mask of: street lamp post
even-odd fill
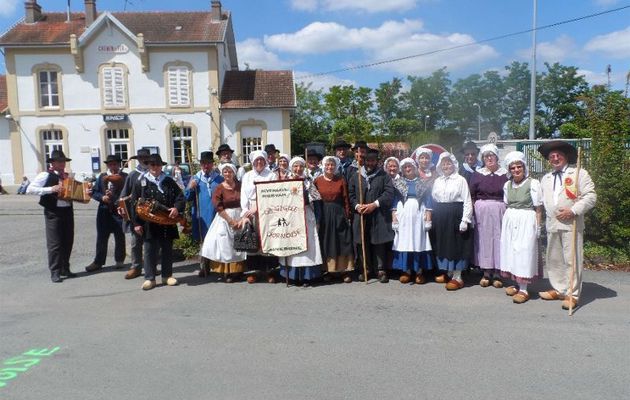
[[[424,119],[424,130],[426,133],[427,129],[427,122],[430,117],[429,115],[426,115]]]
[[[481,108],[479,103],[476,102],[472,105],[478,107],[478,139],[480,142],[481,138],[481,130],[480,126],[481,122]]]

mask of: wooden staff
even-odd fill
[[[569,316],[573,316],[573,290],[574,282],[577,266],[577,215],[573,218],[572,227],[572,263],[570,276],[570,280],[569,311]],[[579,177],[581,166],[581,147],[578,147],[577,163],[575,180],[576,194],[576,198],[579,197]]]
[[[368,284],[367,262],[366,259],[365,239],[364,232],[364,217],[363,213],[360,213],[360,225],[361,237],[362,257],[365,283]],[[358,161],[358,166],[357,173],[358,179],[359,201],[359,205],[363,204],[362,182],[361,169],[363,160]]]
[[[202,247],[203,245],[202,231],[201,222],[201,216],[200,218],[201,210],[199,198],[199,186],[200,180],[195,189],[195,194],[197,210],[197,220],[198,224],[199,242]],[[199,264],[200,262],[200,269],[204,277],[207,277],[208,272],[204,266],[203,260],[203,256],[200,255]],[[194,177],[190,178],[194,180]]]

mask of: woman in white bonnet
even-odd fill
[[[528,171],[524,153],[517,151],[512,151],[505,158],[505,165],[511,179],[504,184],[504,201],[507,205],[507,209],[503,217],[500,245],[501,255],[500,275],[513,281],[517,284],[506,288],[506,294],[512,297],[514,303],[520,304],[529,300],[528,285],[534,280],[542,275],[541,265],[539,261],[538,240],[541,231],[542,211],[542,195],[539,181],[528,176]]]
[[[436,277],[436,282],[441,283],[446,281],[445,273],[448,272],[451,279],[446,284],[446,290],[457,290],[465,287],[461,275],[463,270],[468,267],[468,262],[472,255],[473,245],[473,239],[471,230],[472,212],[472,204],[466,179],[458,174],[458,163],[454,155],[444,151],[440,155],[437,167],[438,176],[433,185],[432,195],[433,199],[433,209],[432,216],[433,226],[431,233],[433,248],[440,271]]]
[[[255,182],[269,181],[273,179],[274,174],[268,169],[267,153],[257,149],[249,154],[249,158],[252,165],[252,170],[243,175],[241,187],[241,214],[257,227],[258,222],[256,217],[257,211]],[[256,252],[248,253],[247,260],[247,283],[255,283],[261,273],[266,273],[268,283],[275,283],[275,278],[272,271],[278,266],[278,258],[274,256],[262,253],[260,250]]]

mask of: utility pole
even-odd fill
[[[530,110],[529,133],[529,140],[535,140],[535,123],[536,91],[536,36],[537,14],[537,0],[533,0],[533,17],[532,40],[532,57],[530,69],[531,73],[530,86]]]

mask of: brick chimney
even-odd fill
[[[222,18],[222,8],[221,1],[217,0],[212,0],[211,2],[212,18],[210,18],[214,21],[220,21]]]
[[[41,7],[37,2],[37,0],[27,0],[25,3],[25,23],[34,23],[40,20],[42,16],[42,11]]]
[[[96,4],[96,0],[86,0],[84,1],[85,5],[85,17],[86,27],[90,25],[94,22],[97,17]]]

